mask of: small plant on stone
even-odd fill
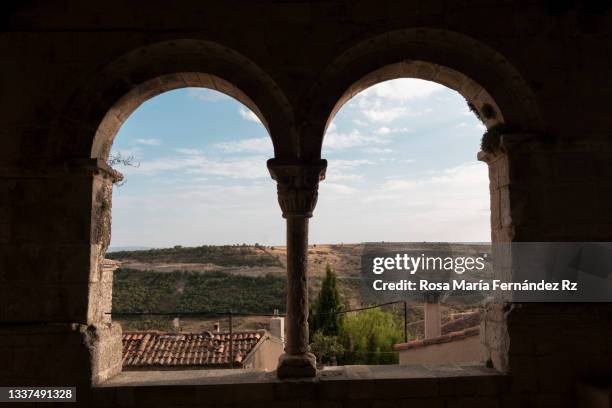
[[[481,141],[481,150],[485,152],[493,152],[499,148],[499,146],[502,134],[507,130],[505,125],[502,123],[498,123],[487,129],[483,135]],[[480,110],[476,109],[475,105],[466,100],[469,110],[484,124],[485,120],[494,119],[497,117],[497,113],[494,107],[488,103],[483,104]]]
[[[104,212],[108,211],[110,207],[109,203],[107,199],[103,199],[101,203],[101,210]]]
[[[116,153],[111,153],[106,163],[111,167],[117,166],[134,167],[139,167],[140,163],[136,161],[135,157],[133,155],[127,156],[123,156],[120,151]],[[122,179],[114,181],[114,184],[118,187],[125,185],[127,179],[123,178]]]
[[[496,151],[499,147],[501,139],[502,134],[506,131],[506,127],[503,123],[499,123],[487,129],[483,135],[481,142],[481,150],[487,152],[492,152]]]

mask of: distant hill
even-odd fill
[[[118,312],[228,311],[255,313],[271,313],[275,309],[284,310],[286,283],[286,246],[239,245],[205,246],[194,247],[176,246],[171,248],[124,250],[109,252],[106,257],[121,261],[121,267],[115,273],[113,289],[113,311]],[[309,290],[311,300],[316,298],[328,263],[337,274],[345,307],[356,308],[368,303],[362,294],[361,257],[371,251],[389,252],[407,250],[417,251],[434,248],[452,249],[455,254],[488,252],[489,244],[403,243],[381,242],[358,244],[320,244],[308,246]],[[470,310],[482,300],[482,295],[475,292],[472,296],[455,298],[453,307],[443,311],[444,315]],[[139,319],[130,323],[125,319],[121,320],[130,328],[168,328],[171,320],[152,317],[143,322]],[[252,316],[235,322],[236,326],[250,329],[265,327],[268,318]],[[183,323],[193,330],[209,330],[214,320],[200,319],[182,319]],[[423,319],[421,301],[417,299],[408,310],[409,321]],[[389,299],[382,295],[375,301],[380,304]],[[477,280],[486,276],[473,276]]]
[[[151,249],[151,247],[141,246],[112,246],[107,249],[107,253],[117,252],[121,251],[125,252],[126,251],[134,251]]]
[[[128,260],[152,263],[187,263],[210,264],[221,266],[245,266],[249,267],[262,266],[283,266],[277,256],[268,253],[257,246],[236,245],[232,246],[229,245],[221,246],[204,245],[206,246],[190,247],[175,246],[171,248],[148,249],[144,250],[114,251],[107,254],[107,258],[118,260]]]
[[[111,252],[106,255],[109,258],[121,261],[121,269],[154,273],[172,273],[176,271],[186,271],[202,273],[212,273],[221,272],[231,275],[258,277],[273,275],[285,279],[286,269],[286,246],[238,245],[230,245],[218,246],[206,245],[195,247],[186,247],[178,246],[167,248]],[[435,250],[451,251],[456,255],[488,252],[491,244],[481,243],[460,244],[446,243],[430,243],[370,242],[359,244],[324,244],[310,245],[308,251],[309,288],[312,296],[316,296],[327,264],[335,271],[340,281],[344,299],[350,307],[359,307],[366,300],[362,298],[361,260],[363,255],[373,251],[381,253],[410,250],[415,252]],[[488,279],[489,268],[482,275],[474,274],[463,277],[469,280]],[[462,294],[464,298],[461,303],[470,303],[482,299],[481,295],[469,296]],[[382,293],[376,298],[388,300],[395,300],[393,293]],[[457,294],[451,294],[455,299]]]

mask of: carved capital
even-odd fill
[[[270,173],[273,179],[277,181],[278,200],[283,213],[283,218],[293,218],[297,217],[310,218],[317,202],[319,181],[324,180],[327,164],[327,160],[320,160],[315,163],[300,163],[296,161],[285,161],[277,159],[269,159],[267,165]]]

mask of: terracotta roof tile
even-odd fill
[[[479,325],[481,320],[481,315],[480,311],[476,311],[467,313],[457,319],[451,320],[441,326],[441,333],[444,334],[460,331]]]
[[[480,311],[471,311],[473,312],[468,312],[450,321],[447,317],[443,317],[443,323],[441,327],[441,334],[447,334],[456,331],[460,331],[479,324],[481,319],[481,315]],[[418,338],[424,337],[424,320],[419,320],[409,323],[408,325],[410,332],[414,334]]]
[[[394,350],[400,351],[429,346],[429,345],[446,343],[463,339],[470,337],[479,335],[480,331],[479,326],[474,326],[461,331],[451,332],[437,337],[426,339],[419,340],[415,340],[405,343],[400,343],[393,346]]]
[[[213,368],[217,366],[226,366],[230,364],[229,342],[230,338],[229,333],[168,333],[151,331],[153,332],[124,332],[123,337],[123,368],[188,367],[199,366]],[[265,331],[258,331],[254,332],[233,332],[234,365],[240,366],[260,340],[264,337]]]

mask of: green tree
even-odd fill
[[[393,350],[393,344],[401,342],[403,337],[401,323],[396,315],[377,308],[359,312],[344,319],[340,336],[340,340],[345,350],[343,358],[340,362],[344,364],[396,364],[399,356]]]
[[[330,336],[335,336],[339,334],[342,323],[341,315],[337,313],[341,310],[341,302],[338,287],[338,281],[336,275],[328,263],[326,266],[326,274],[321,287],[318,297],[315,303],[310,321],[311,327],[311,335],[319,330],[323,335]]]

